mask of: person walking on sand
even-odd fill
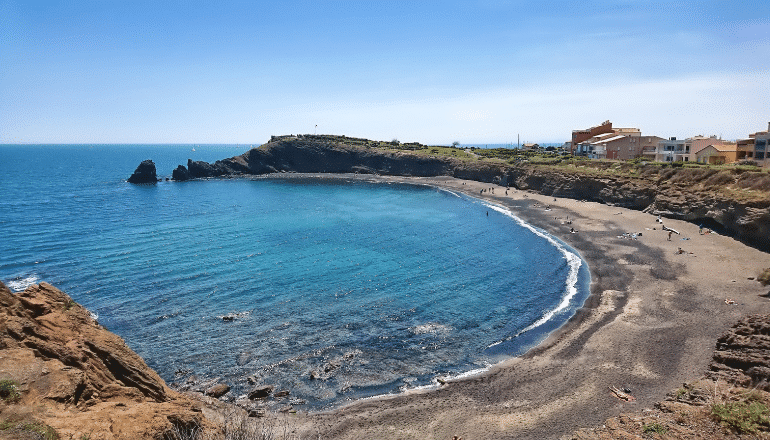
[[[667,241],[671,241],[672,233],[672,231],[670,231],[669,230],[668,235]]]

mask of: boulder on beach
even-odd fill
[[[156,166],[152,160],[143,160],[139,165],[131,176],[126,180],[130,183],[138,184],[155,183],[158,181],[156,170]]]

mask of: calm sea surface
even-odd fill
[[[234,386],[234,397],[249,391],[247,377],[288,390],[310,408],[331,407],[353,399],[433,384],[436,376],[454,376],[482,368],[532,347],[572,315],[588,295],[588,270],[575,251],[502,211],[465,196],[422,186],[365,183],[323,179],[248,179],[172,182],[137,186],[124,182],[141,160],[153,158],[161,176],[189,159],[212,161],[246,152],[245,145],[0,145],[0,279],[17,291],[36,281],[47,281],[64,290],[98,316],[99,322],[120,336],[169,382],[184,380],[188,374],[223,380]]]

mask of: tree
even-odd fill
[[[454,141],[452,144],[453,149],[454,148],[456,148],[461,144],[458,141]]]

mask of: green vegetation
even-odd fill
[[[668,430],[666,427],[656,422],[648,424],[644,424],[642,428],[643,433],[648,434],[656,433],[657,434],[665,434]]]
[[[0,431],[12,431],[30,433],[36,434],[44,440],[58,440],[59,436],[53,428],[47,425],[41,423],[24,421],[13,421],[7,420],[0,423]]]
[[[770,426],[770,410],[764,402],[760,393],[756,392],[751,392],[742,396],[736,401],[730,401],[723,403],[713,403],[711,409],[711,414],[714,419],[724,425],[740,433],[756,433],[761,430],[767,430]]]
[[[0,397],[6,404],[15,403],[19,401],[21,397],[20,393],[18,391],[18,385],[15,381],[11,380],[0,380]]]

